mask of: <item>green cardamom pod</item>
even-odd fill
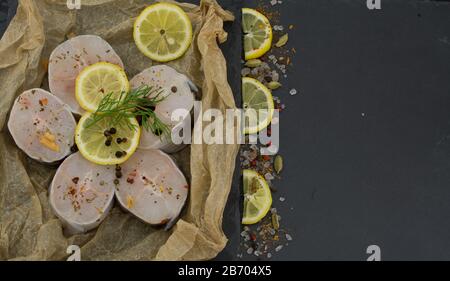
[[[262,61],[258,59],[250,59],[252,60],[248,60],[245,64],[245,66],[252,68],[254,68],[260,66],[262,63]]]
[[[281,87],[282,86],[281,83],[280,83],[276,81],[272,81],[269,83],[268,84],[269,89],[274,90],[275,90]]]
[[[272,217],[272,225],[275,230],[279,230],[280,224],[279,226],[279,222],[278,215],[275,213],[273,213],[271,219]]]
[[[282,36],[275,45],[275,46],[279,48],[282,47],[287,43],[289,38],[288,34],[286,34]]]
[[[283,159],[281,155],[277,155],[275,158],[274,163],[274,168],[277,174],[280,174],[283,168]]]

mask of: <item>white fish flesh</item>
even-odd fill
[[[94,164],[88,161],[78,152],[70,156],[61,164],[56,173],[50,187],[49,196],[50,204],[55,214],[62,222],[65,228],[66,234],[73,234],[84,233],[97,227],[105,218],[113,205],[114,199],[114,190],[115,170],[115,166],[103,166]]]
[[[98,62],[107,62],[116,64],[123,68],[123,64],[120,58],[108,43],[99,36],[91,35],[81,35],[72,38],[64,42],[55,48],[50,57],[48,71],[49,83],[50,91],[64,102],[69,105],[73,112],[77,114],[83,114],[84,110],[79,105],[75,97],[75,82],[78,75],[85,67]]]
[[[177,219],[185,203],[188,194],[189,186],[183,174],[178,168],[170,156],[158,150],[151,149],[147,150],[138,149],[128,161],[121,165],[121,171],[123,176],[116,188],[116,196],[121,206],[145,222],[154,225],[162,225]]]
[[[71,148],[74,144],[74,134],[76,122],[68,106],[63,103],[59,98],[42,89],[37,88],[26,91],[17,97],[13,105],[8,122],[8,127],[11,134],[18,147],[24,151],[29,156],[34,159],[44,162],[50,163],[61,160],[71,153]]]
[[[130,82],[131,87],[135,89],[143,85],[147,85],[161,92],[161,97],[165,98],[155,106],[155,114],[162,122],[169,126],[169,129],[173,131],[177,128],[191,125],[186,122],[191,122],[190,115],[193,108],[195,99],[191,89],[193,83],[184,75],[178,72],[174,69],[168,66],[162,65],[158,65],[149,68],[136,75]],[[173,144],[170,138],[164,138],[150,131],[142,130],[140,144],[139,148],[146,149],[160,149],[168,153],[172,153],[180,150],[184,146]],[[172,113],[179,108],[187,113],[182,115],[181,121],[172,121]]]

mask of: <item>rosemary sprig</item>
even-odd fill
[[[160,120],[156,115],[154,111],[156,105],[165,98],[161,96],[162,92],[146,85],[144,85],[136,89],[132,90],[128,93],[122,92],[118,98],[114,98],[112,92],[103,97],[97,109],[93,114],[93,116],[86,127],[90,127],[104,118],[110,118],[113,126],[123,123],[131,129],[136,129],[134,124],[130,123],[129,118],[136,118],[141,119],[142,126],[145,130],[150,131],[161,137],[166,137],[170,135],[169,127]]]

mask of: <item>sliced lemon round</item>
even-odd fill
[[[242,223],[246,225],[255,224],[264,218],[269,211],[271,207],[272,203],[272,198],[270,189],[265,179],[259,174],[255,171],[251,170],[244,170],[243,173],[244,205],[243,216]]]
[[[141,12],[134,24],[133,37],[138,49],[145,55],[153,60],[160,62],[165,62],[177,59],[183,55],[188,49],[192,41],[192,25],[188,16],[181,8],[174,4],[166,3],[158,3],[149,6]]]
[[[247,8],[242,8],[242,27],[244,35],[244,44],[245,60],[255,59],[263,56],[271,48],[272,40],[272,28],[270,23],[268,19],[264,15],[257,11],[253,9]]]
[[[257,80],[249,77],[244,77],[242,80],[242,85],[243,105],[246,119],[245,122],[245,134],[255,134],[266,128],[271,123],[274,111],[274,101],[270,90]]]
[[[140,134],[139,124],[135,118],[130,118],[112,126],[116,122],[109,117],[105,117],[93,123],[93,113],[85,113],[81,118],[76,128],[75,135],[75,141],[81,154],[88,160],[99,165],[111,165],[125,163],[136,150],[139,144]]]
[[[100,102],[104,96],[112,93],[111,98],[119,98],[122,92],[128,92],[130,87],[128,79],[123,69],[119,66],[111,63],[103,62],[98,62],[87,67],[82,70],[77,77],[75,88],[75,95],[78,102],[82,108],[89,112],[95,112]]]

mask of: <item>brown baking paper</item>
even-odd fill
[[[69,10],[65,0],[20,0],[16,14],[0,42],[0,143],[0,260],[61,260],[67,258],[66,248],[70,245],[78,245],[81,249],[81,260],[204,260],[214,258],[226,245],[227,240],[222,230],[222,216],[231,185],[238,145],[193,145],[174,156],[192,185],[185,212],[171,232],[145,224],[116,206],[98,229],[85,234],[65,237],[60,221],[51,213],[48,200],[48,187],[58,166],[40,163],[29,158],[15,145],[5,124],[14,99],[23,91],[35,87],[48,89],[47,74],[48,58],[54,48],[69,37],[84,34],[94,34],[100,36],[110,43],[123,60],[127,74],[132,77],[153,63],[139,52],[132,39],[132,26],[135,18],[143,8],[155,1],[123,0],[81,0],[81,10]],[[201,89],[203,110],[217,108],[223,111],[228,108],[235,108],[233,94],[227,81],[226,62],[218,44],[225,41],[227,36],[223,29],[223,22],[234,20],[233,15],[221,8],[215,0],[203,0],[200,5],[180,4],[188,14],[193,24],[194,38],[192,45],[185,56],[168,64],[185,74]]]

